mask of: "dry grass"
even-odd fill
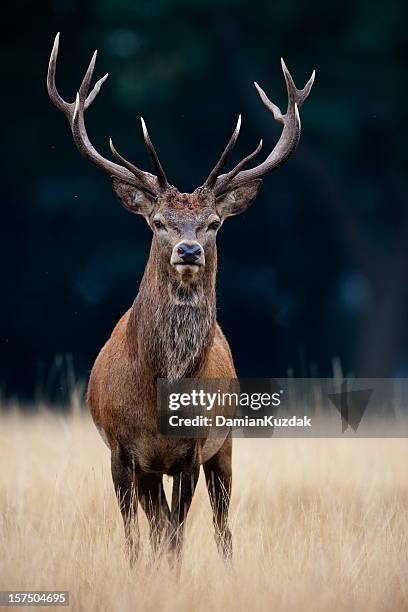
[[[209,505],[202,476],[189,518],[180,580],[164,560],[157,565],[151,564],[145,518],[142,522],[143,555],[131,571],[124,553],[122,527],[111,484],[108,453],[87,415],[76,412],[65,418],[44,413],[29,417],[17,412],[0,415],[0,540],[1,544],[0,589],[52,589],[71,590],[71,610],[97,611],[158,610],[165,611],[287,610],[291,611],[382,610],[408,610],[408,439],[235,440],[234,457],[235,466],[231,520],[235,546],[233,566],[224,565],[218,557],[213,539]]]

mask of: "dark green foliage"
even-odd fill
[[[345,368],[371,375],[406,371],[407,307],[405,263],[408,259],[408,229],[405,140],[407,62],[406,2],[339,2],[211,0],[67,0],[23,2],[3,6],[2,77],[4,180],[1,229],[2,281],[1,378],[8,393],[32,394],[41,368],[47,372],[56,353],[73,353],[77,374],[83,378],[117,319],[135,297],[149,249],[149,231],[143,221],[126,213],[117,202],[107,177],[78,156],[65,119],[49,102],[44,81],[54,33],[62,31],[57,83],[65,98],[73,99],[93,50],[99,48],[96,77],[108,71],[111,75],[86,118],[95,145],[107,156],[109,135],[123,154],[149,170],[138,117],[143,114],[171,182],[187,192],[203,182],[232,131],[238,112],[243,113],[243,128],[235,159],[249,152],[263,135],[265,151],[275,143],[280,129],[261,103],[251,82],[257,80],[277,104],[287,104],[279,60],[283,55],[299,87],[316,67],[316,85],[302,110],[303,135],[297,153],[283,168],[265,179],[258,201],[244,216],[228,221],[219,238],[219,319],[231,342],[240,375],[284,375],[291,366],[297,374],[309,374],[308,365],[314,362],[322,375],[331,373],[332,357],[339,356]],[[398,329],[386,333],[391,319]],[[381,357],[370,363],[373,353]]]

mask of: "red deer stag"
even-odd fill
[[[163,537],[168,537],[172,551],[180,552],[183,530],[202,464],[212,507],[216,541],[220,552],[227,557],[231,555],[231,534],[227,524],[231,487],[231,434],[224,439],[188,440],[169,439],[158,433],[156,417],[156,382],[159,377],[174,381],[186,377],[230,379],[237,378],[229,346],[216,320],[216,303],[215,286],[217,263],[216,236],[225,219],[248,209],[258,192],[264,175],[282,165],[298,145],[301,128],[299,109],[309,94],[314,80],[314,72],[304,88],[299,91],[282,59],[282,67],[288,94],[288,109],[284,115],[255,82],[262,101],[283,128],[279,141],[263,162],[251,169],[243,169],[260,152],[262,143],[230,171],[221,174],[238,137],[241,120],[239,116],[234,132],[219,160],[204,183],[192,193],[182,193],[169,183],[142,118],[144,140],[154,166],[155,174],[143,171],[120,155],[110,140],[110,149],[117,163],[104,158],[91,144],[85,126],[84,116],[108,75],[101,78],[89,93],[96,57],[94,53],[74,102],[66,102],[57,91],[55,79],[59,40],[57,34],[50,58],[47,83],[50,99],[68,118],[74,141],[81,154],[108,173],[112,180],[114,191],[125,208],[144,217],[153,232],[150,253],[138,294],[131,308],[123,315],[96,360],[90,377],[87,400],[94,421],[111,451],[112,478],[122,514],[128,542],[135,554],[138,547],[137,508],[139,501],[149,521],[153,546]],[[173,477],[173,491],[170,509],[163,491],[162,480],[164,473]]]

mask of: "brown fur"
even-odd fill
[[[112,452],[112,475],[121,506],[128,540],[137,548],[137,526],[130,527],[130,517],[136,515],[137,501],[141,503],[151,523],[153,543],[165,535],[174,549],[180,549],[182,529],[198,477],[200,465],[203,465],[213,510],[217,544],[224,555],[231,555],[231,537],[227,524],[228,507],[231,488],[231,437],[199,440],[166,438],[158,431],[156,412],[156,382],[159,377],[175,381],[187,377],[234,379],[236,375],[229,346],[216,320],[216,301],[215,288],[217,261],[214,221],[220,226],[225,217],[248,206],[258,190],[259,183],[252,185],[221,201],[216,201],[212,192],[204,187],[191,194],[181,194],[173,186],[156,199],[127,184],[114,180],[115,192],[127,208],[144,216],[154,231],[150,254],[138,294],[132,306],[120,320],[95,362],[89,382],[87,401],[94,420]],[[201,246],[203,264],[176,273],[176,266],[171,262],[180,241],[191,241]],[[162,490],[162,474],[174,476],[171,511]],[[131,489],[137,491],[132,499]]]

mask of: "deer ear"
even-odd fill
[[[249,208],[256,196],[262,183],[262,179],[257,179],[234,189],[218,197],[216,201],[216,208],[219,215],[223,219],[227,217],[240,214]]]
[[[136,187],[118,179],[116,177],[112,177],[114,191],[125,208],[131,212],[136,214],[140,214],[146,217],[150,215],[155,205],[155,197],[152,195]]]

